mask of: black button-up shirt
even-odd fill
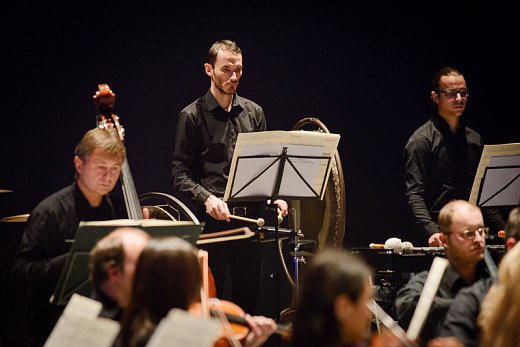
[[[209,89],[206,94],[189,105],[180,112],[178,122],[175,141],[175,147],[172,162],[172,183],[175,190],[182,193],[186,197],[202,205],[211,194],[223,198],[227,183],[229,171],[237,138],[239,133],[266,131],[265,115],[261,107],[252,101],[235,94],[230,112],[226,111],[219,106]]]
[[[452,133],[448,124],[440,115],[434,115],[431,119],[416,130],[409,139],[404,149],[406,196],[409,206],[412,210],[416,225],[428,236],[438,232],[436,221],[440,210],[449,200],[458,199],[468,200],[479,163],[484,144],[482,137],[475,131],[466,126],[463,119],[455,133]],[[497,210],[483,213],[485,217],[489,215],[489,226],[496,231],[503,227],[503,221]]]
[[[25,323],[28,341],[30,346],[40,346],[44,343],[62,312],[63,307],[52,305],[49,302],[65,264],[71,244],[65,240],[74,239],[80,221],[94,221],[127,218],[124,203],[119,199],[108,199],[105,195],[99,207],[92,208],[78,187],[76,182],[44,199],[30,214],[17,254],[14,261],[12,274],[17,284],[28,289]]]

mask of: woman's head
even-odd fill
[[[133,342],[143,338],[153,330],[172,308],[177,308],[187,310],[189,306],[199,299],[201,284],[201,266],[195,249],[189,242],[177,237],[169,237],[161,239],[152,239],[141,253],[136,267],[130,303],[124,315],[122,326],[122,341],[124,345],[131,346]]]
[[[338,249],[327,249],[319,252],[311,261],[308,267],[304,268],[302,286],[294,326],[295,345],[336,345],[359,342],[366,336],[370,320],[372,316],[365,303],[373,296],[369,283],[370,270],[363,260],[354,255]]]

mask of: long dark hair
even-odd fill
[[[299,302],[293,323],[293,330],[292,345],[296,347],[315,346],[341,346],[341,330],[334,311],[334,302],[339,295],[344,294],[348,296],[352,302],[356,303],[360,299],[371,271],[367,265],[356,256],[343,250],[335,249],[327,249],[319,252],[304,270],[302,276],[302,283]]]
[[[162,318],[166,316],[170,309],[175,308],[187,310],[191,304],[198,300],[200,294],[201,280],[201,268],[195,248],[185,240],[175,237],[170,237],[165,239],[151,240],[142,253],[137,264],[129,307],[125,310],[122,322],[120,341],[122,347],[132,347],[140,344],[151,335]]]

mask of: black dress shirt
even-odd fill
[[[185,197],[201,204],[212,194],[218,197],[224,197],[229,172],[238,133],[265,131],[266,127],[265,115],[261,107],[252,101],[235,94],[230,112],[226,111],[219,106],[209,89],[206,94],[189,105],[180,112],[177,127],[172,165],[172,183],[175,190],[182,193]]]
[[[12,273],[15,283],[27,289],[27,300],[25,321],[27,337],[30,346],[42,346],[52,330],[64,307],[58,307],[48,302],[54,290],[66,261],[67,254],[70,249],[70,243],[65,240],[74,240],[79,221],[94,221],[126,218],[125,206],[121,200],[104,197],[100,207],[92,208],[76,184],[76,182],[61,190],[46,198],[31,212],[25,228],[21,243],[14,260]]]
[[[416,130],[409,139],[405,147],[404,154],[405,166],[406,197],[415,219],[415,223],[424,233],[428,237],[435,233],[439,232],[436,223],[440,209],[449,201],[455,199],[469,200],[472,186],[484,144],[482,137],[475,131],[466,126],[463,118],[456,133],[452,133],[448,124],[440,115],[434,115],[431,119]],[[497,210],[482,211],[488,221],[485,223],[496,232],[504,227],[504,223]]]
[[[477,325],[477,318],[480,312],[480,306],[485,296],[493,284],[493,279],[489,277],[480,280],[468,287],[461,289],[457,294],[453,302],[448,311],[442,327],[440,336],[456,336],[463,343],[465,347],[474,347],[478,346],[479,337],[479,333]]]
[[[450,264],[446,268],[443,276],[431,307],[421,335],[421,339],[422,343],[426,343],[431,338],[440,336],[442,324],[448,310],[454,301],[455,295],[463,288],[470,285],[464,281]],[[395,311],[400,325],[406,330],[411,321],[428,275],[429,271],[424,271],[411,278],[405,286],[398,290],[395,301]],[[489,276],[484,263],[482,260],[477,266],[477,279]]]

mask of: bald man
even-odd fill
[[[121,227],[116,229],[98,241],[95,246],[91,251],[89,266],[89,270],[90,278],[95,287],[91,297],[104,305],[99,316],[119,321],[122,317],[122,310],[127,307],[130,298],[133,279],[135,272],[137,261],[142,251],[150,239],[150,235],[141,229],[129,227]]]

